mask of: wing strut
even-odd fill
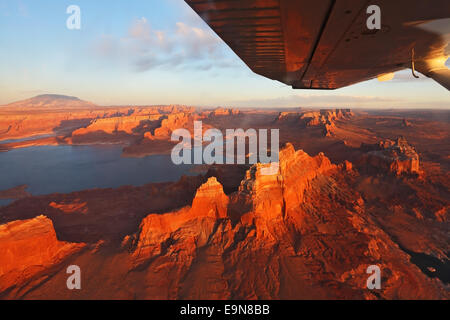
[[[415,57],[414,57],[415,55],[414,48],[412,48],[411,57],[411,64],[412,74],[415,78],[419,78],[419,76],[415,74]]]

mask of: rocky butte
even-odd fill
[[[403,137],[399,137],[394,141],[388,139],[372,145],[364,144],[361,145],[361,149],[368,152],[363,157],[363,162],[367,163],[367,165],[398,175],[404,174],[420,174],[419,163],[419,156],[414,148],[408,144],[407,140]]]

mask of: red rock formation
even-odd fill
[[[11,290],[10,294],[17,297],[29,290],[38,285],[48,277],[48,271],[59,264],[67,258],[83,248],[84,244],[80,243],[78,244],[58,241],[51,220],[42,215],[29,220],[15,221],[0,226],[0,255],[1,259],[0,270],[0,295]]]
[[[230,108],[216,108],[212,113],[212,115],[217,116],[228,116],[237,115],[240,113],[239,110]]]
[[[77,98],[58,95],[44,95],[6,105],[0,107],[0,140],[28,138],[34,136],[48,135],[66,137],[70,136],[75,131],[74,136],[77,143],[110,142],[111,137],[105,136],[90,136],[84,142],[81,136],[98,132],[102,132],[108,135],[119,132],[130,134],[138,133],[143,135],[145,131],[152,131],[159,126],[162,115],[178,113],[193,113],[196,109],[192,107],[174,105],[170,106],[122,107],[101,107]],[[70,143],[70,141],[60,141],[64,143]],[[15,147],[24,147],[20,145]]]
[[[402,126],[405,127],[411,127],[411,123],[406,119],[404,118],[402,121]]]
[[[18,199],[27,197],[32,195],[30,193],[26,191],[26,190],[28,186],[26,185],[21,185],[5,190],[0,190],[0,199]]]
[[[163,116],[159,114],[154,115],[133,116],[121,117],[116,117],[97,119],[93,120],[86,128],[81,128],[77,130],[72,133],[73,136],[82,135],[89,133],[98,131],[102,131],[109,134],[113,134],[120,131],[130,134],[134,133],[134,129],[136,128],[144,122],[157,121]]]
[[[436,219],[440,222],[448,222],[450,219],[450,207],[443,207],[443,208],[435,212]]]
[[[327,171],[336,168],[322,153],[315,157],[311,157],[301,150],[296,151],[291,144],[287,144],[285,148],[280,152],[280,165],[278,174],[274,175],[263,175],[261,170],[269,165],[258,164],[252,167],[248,172],[239,189],[240,196],[245,198],[244,201],[252,203],[252,211],[243,219],[256,219],[255,224],[260,226],[259,230],[270,234],[272,227],[279,228],[281,220],[292,218],[291,214],[303,201],[305,191],[309,188],[311,180],[315,179],[319,175]],[[294,214],[296,220],[301,219],[299,215]],[[238,202],[243,200],[239,199]]]
[[[277,121],[283,121],[294,120],[298,120],[300,113],[296,112],[280,112],[278,115],[276,122]]]
[[[173,213],[162,214],[152,214],[146,217],[141,224],[140,229],[140,233],[135,252],[136,260],[148,259],[161,254],[165,244],[176,242],[189,241],[190,245],[182,249],[187,250],[191,250],[206,243],[215,223],[217,219],[225,218],[227,213],[228,198],[224,193],[221,184],[217,181],[215,177],[210,177],[208,181],[199,187],[196,194],[191,207],[187,207]],[[182,229],[183,233],[177,234],[180,229]]]
[[[165,119],[161,122],[161,126],[155,130],[155,134],[154,132],[155,137],[166,138],[170,138],[171,132],[177,129],[185,128],[189,122],[193,123],[193,118],[191,114],[185,113],[177,113],[168,115],[167,119]]]
[[[148,132],[145,132],[144,137],[144,139],[153,140],[154,140],[155,137],[154,137],[150,131],[146,131]]]
[[[75,298],[202,299],[218,298],[223,299],[284,299],[321,298],[344,299],[348,298],[375,299],[448,298],[448,293],[441,282],[429,278],[412,263],[409,255],[400,249],[374,219],[374,213],[367,210],[365,201],[350,183],[355,174],[348,164],[340,166],[333,165],[323,154],[312,157],[300,150],[295,151],[292,145],[287,145],[280,153],[279,171],[272,175],[262,175],[261,171],[266,165],[256,164],[248,171],[237,192],[227,196],[216,179],[212,177],[198,188],[191,205],[168,213],[153,213],[144,218],[137,233],[125,237],[115,250],[113,244],[80,254],[73,262],[81,267],[88,280],[83,282],[83,290],[76,294],[59,288],[68,275],[61,271],[26,293],[25,297],[52,298]],[[366,288],[366,268],[373,263],[381,267],[383,288],[374,292]],[[71,211],[75,207],[56,201],[57,209]],[[34,228],[37,234],[47,234],[47,229]],[[22,296],[11,292],[11,296]],[[65,218],[73,215],[64,213]]]
[[[331,110],[326,109],[318,111],[302,113],[299,119],[303,119],[306,123],[307,126],[315,126],[319,125],[332,124],[334,120],[339,119],[343,119],[351,117],[353,114],[350,109],[339,109]]]
[[[103,189],[87,190],[65,194],[56,194],[31,197],[17,201],[6,207],[0,207],[0,223],[6,223],[10,221],[29,219],[44,213],[53,221],[59,239],[72,242],[81,242],[94,243],[100,240],[111,242],[120,242],[124,236],[135,232],[144,217],[150,212],[166,212],[182,207],[190,203],[197,189],[206,179],[201,176],[188,177],[184,176],[178,182],[150,184],[138,187],[126,186],[115,189]]]
[[[232,194],[229,201],[215,179],[211,179],[199,189],[191,207],[186,207],[175,212],[161,215],[150,214],[142,223],[130,261],[132,270],[148,270],[142,286],[149,289],[140,291],[144,298],[252,298],[367,298],[437,298],[446,296],[445,289],[438,283],[427,279],[381,228],[377,226],[365,212],[364,202],[359,195],[351,193],[342,176],[344,170],[334,165],[322,154],[313,158],[289,145],[280,153],[280,169],[278,173],[270,176],[260,174],[264,165],[257,164],[249,170],[237,193]],[[372,264],[378,264],[385,275],[385,285],[376,295],[366,288],[366,267]]]
[[[78,198],[76,201],[72,202],[64,203],[60,203],[52,202],[48,205],[51,207],[59,210],[65,213],[69,214],[74,213],[78,213],[87,214],[88,210],[87,206],[87,202],[81,202]]]
[[[127,116],[121,115],[111,116],[92,120],[87,127],[76,130],[72,133],[72,143],[133,142],[139,141],[140,137],[151,141],[155,139],[170,140],[171,132],[176,129],[185,127],[192,123],[194,118],[192,114],[183,110],[191,110],[183,107],[159,108],[154,107],[149,109],[140,110]],[[169,113],[174,110],[177,113]]]
[[[281,112],[278,116],[276,123],[285,124],[292,124],[299,125],[302,127],[323,127],[323,135],[327,137],[335,136],[335,120],[346,120],[350,119],[353,115],[350,109],[339,109],[331,110],[326,109],[318,111],[308,111],[300,113],[292,112]]]
[[[370,145],[362,144],[361,149],[368,152],[362,158],[361,162],[371,167],[375,168],[399,175],[404,173],[409,174],[420,174],[419,161],[419,156],[413,147],[409,145],[405,138],[399,137],[396,141],[388,140],[379,142],[378,144]]]
[[[445,283],[448,257],[448,181],[444,154],[437,165],[428,163],[428,174],[418,179],[407,175],[399,179],[395,175],[407,172],[415,173],[416,166],[403,159],[415,159],[416,152],[402,139],[353,148],[335,142],[338,136],[356,134],[354,146],[359,146],[362,141],[373,143],[377,138],[372,132],[354,129],[354,120],[347,111],[321,111],[316,114],[280,114],[279,121],[287,121],[285,141],[294,141],[297,147],[303,145],[299,131],[315,137],[304,144],[314,144],[310,155],[288,144],[280,153],[279,171],[271,175],[263,175],[262,170],[268,165],[256,164],[242,174],[242,168],[224,166],[209,170],[206,176],[185,177],[178,183],[154,184],[141,187],[127,187],[30,197],[0,208],[0,221],[7,226],[15,220],[29,218],[44,213],[52,220],[59,240],[98,243],[93,250],[84,250],[70,257],[70,262],[79,265],[83,272],[83,290],[74,293],[64,287],[67,275],[57,262],[52,265],[52,254],[37,246],[41,241],[54,248],[47,236],[48,230],[40,225],[23,233],[33,240],[32,254],[41,255],[48,268],[17,281],[0,276],[0,283],[14,284],[14,289],[0,290],[0,296],[9,298],[96,299],[100,298],[153,299],[351,299],[449,299],[448,287]],[[157,112],[169,120],[151,128],[147,126],[122,127],[139,137],[136,147],[150,145],[149,150],[155,153],[157,143],[165,143],[171,131],[181,125],[190,129],[193,119],[200,119],[231,128],[255,123],[259,125],[274,124],[275,113],[262,115],[257,112],[239,117],[199,115],[174,108],[157,107]],[[373,291],[366,288],[367,267],[374,264],[380,266],[382,274],[382,289]],[[111,110],[105,113],[109,118],[149,116],[146,109],[123,107],[118,115]],[[383,136],[393,128],[400,130],[398,117],[387,127],[376,117],[370,130],[384,128]],[[20,264],[12,264],[9,275],[28,274]],[[355,161],[364,152],[377,160],[359,163]],[[18,246],[8,243],[7,238],[16,239],[17,233],[6,237],[4,243],[19,252]],[[438,260],[436,265],[422,264],[423,257]],[[321,129],[335,135],[333,139],[324,139]],[[418,140],[421,152],[426,157],[423,147],[429,140]],[[170,119],[165,112],[181,111]],[[320,150],[333,157],[335,165]],[[446,151],[444,138],[439,147]],[[369,164],[373,171],[361,170]],[[160,127],[160,135],[153,134]]]

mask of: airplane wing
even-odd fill
[[[450,1],[446,0],[425,1],[421,0],[234,0],[185,0],[202,18],[255,73],[284,83],[298,89],[335,89],[370,79],[406,68],[412,68],[437,81],[450,90],[450,70],[444,65],[449,53],[450,17]],[[368,30],[366,23],[369,15],[366,8],[371,5],[378,5],[381,10],[381,29]]]

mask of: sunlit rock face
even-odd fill
[[[396,175],[407,174],[420,174],[419,156],[413,146],[409,145],[404,137],[399,137],[396,141],[386,140],[373,145],[362,145],[361,149],[368,152],[363,157],[362,161],[367,163],[367,165],[382,170],[387,171]]]
[[[163,287],[167,297],[192,299],[209,297],[220,298],[358,298],[369,299],[378,297],[366,289],[366,267],[376,263],[389,275],[385,290],[378,294],[385,298],[440,297],[445,296],[445,290],[428,279],[409,261],[408,257],[366,213],[364,201],[358,193],[349,189],[345,176],[354,172],[350,163],[339,166],[334,165],[322,154],[312,157],[289,144],[281,151],[279,171],[272,175],[261,175],[261,169],[267,165],[257,164],[249,169],[241,183],[238,191],[227,197],[215,178],[211,178],[199,188],[191,206],[173,212],[160,215],[152,214],[143,220],[139,233],[135,235],[135,248],[132,254],[131,269],[136,270],[145,269],[158,274],[146,278],[145,285],[150,288],[157,275],[161,275],[158,285]],[[154,297],[158,294],[150,290],[145,293],[145,297]],[[415,280],[403,282],[396,280],[405,277]],[[419,283],[420,290],[412,290]]]
[[[134,254],[139,262],[161,254],[166,250],[166,245],[175,244],[182,246],[183,251],[190,248],[194,249],[199,245],[204,244],[213,230],[216,221],[227,217],[227,207],[229,200],[223,191],[222,186],[215,177],[212,177],[198,188],[191,207],[186,207],[172,213],[148,215],[142,222],[136,248]],[[195,243],[193,248],[191,241]],[[184,247],[185,244],[189,246]]]
[[[33,219],[16,221],[0,225],[0,254],[1,258],[0,271],[0,296],[10,290],[19,296],[46,279],[49,276],[45,273],[62,263],[67,258],[79,251],[85,246],[81,242],[80,244],[64,242],[58,240],[51,220],[44,216],[39,216]]]

